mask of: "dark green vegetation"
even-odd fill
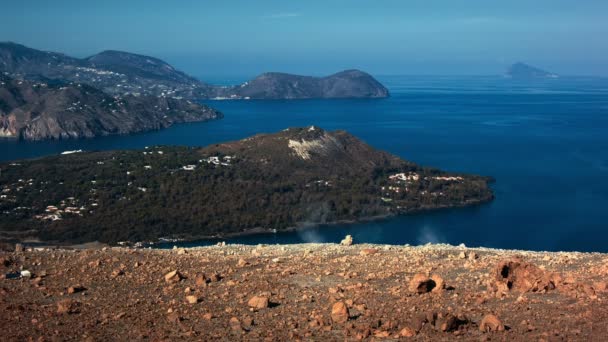
[[[372,148],[344,131],[327,132],[318,128],[291,128],[276,134],[260,135],[239,141],[210,146],[205,148],[155,147],[137,151],[85,152],[0,164],[0,229],[4,238],[24,239],[30,237],[63,242],[80,242],[97,240],[106,242],[154,240],[163,237],[191,239],[214,235],[242,233],[254,229],[273,229],[282,230],[303,225],[362,219],[437,208],[469,205],[491,200],[493,196],[486,177],[448,174],[435,169],[423,168],[392,155]]]

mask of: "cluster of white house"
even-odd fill
[[[45,209],[45,212],[46,213],[34,216],[34,218],[45,221],[58,221],[63,219],[63,215],[75,215],[82,216],[82,212],[86,210],[85,206],[81,207],[67,206],[63,200],[59,207],[58,206],[50,205]],[[71,198],[72,203],[75,203],[74,199]]]
[[[389,176],[389,180],[394,181],[398,183],[405,183],[406,185],[405,187],[395,186],[383,186],[381,191],[391,191],[396,193],[405,192],[409,191],[407,185],[412,183],[420,180],[421,178],[419,174],[412,172],[408,173],[400,173]],[[459,176],[435,176],[431,177],[424,177],[425,181],[429,179],[441,181],[448,181],[452,182],[465,180],[464,178]],[[440,196],[445,195],[441,192],[435,193],[435,191],[432,195],[436,196]],[[427,194],[427,191],[422,191],[421,194],[423,195]]]

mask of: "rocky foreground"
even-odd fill
[[[156,250],[113,248],[80,250],[44,249],[0,253],[0,322],[3,340],[84,340],[89,341],[120,340],[361,340],[384,340],[567,341],[599,341],[608,336],[608,315],[606,281],[608,274],[608,254],[523,252],[431,245],[417,247],[403,246],[350,245],[348,239],[344,245],[312,244],[277,246],[218,246],[192,249]]]

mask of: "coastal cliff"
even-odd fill
[[[166,128],[176,123],[203,121],[221,118],[222,114],[206,106],[188,101],[165,97],[147,96],[110,96],[95,88],[82,84],[16,80],[0,74],[0,137],[16,138],[26,140],[62,139],[71,138],[86,138],[116,134],[125,134]]]

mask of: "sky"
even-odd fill
[[[564,75],[608,76],[608,0],[517,0],[499,1],[477,0],[308,0],[304,1],[226,0],[169,1],[145,0],[106,0],[102,1],[62,0],[30,0],[18,1],[0,0],[0,41],[13,41],[38,49],[60,52],[77,57],[85,57],[107,49],[122,50],[157,57],[194,76],[253,76],[265,71],[278,71],[318,75],[329,74],[343,69],[358,68],[379,75],[500,75],[509,64],[521,61]]]

